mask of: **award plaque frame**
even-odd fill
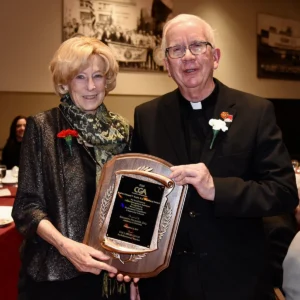
[[[120,273],[134,277],[145,278],[155,276],[168,267],[188,187],[187,185],[181,186],[175,184],[173,180],[169,178],[171,164],[157,157],[144,154],[132,153],[116,155],[104,165],[97,189],[83,242],[88,245],[100,250],[111,257],[107,263],[117,268]]]

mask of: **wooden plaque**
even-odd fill
[[[163,270],[168,267],[182,211],[187,190],[187,186],[178,186],[169,177],[171,164],[154,156],[133,153],[118,155],[104,165],[91,212],[84,239],[84,243],[102,251],[111,257],[108,263],[117,268],[120,273],[134,277],[144,278],[155,276]]]

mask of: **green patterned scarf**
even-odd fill
[[[132,132],[132,128],[127,120],[117,114],[108,111],[103,102],[99,107],[95,115],[82,112],[72,101],[69,94],[66,94],[61,100],[60,109],[72,127],[77,130],[79,136],[78,141],[88,146],[93,146],[97,163],[97,170],[96,182],[98,185],[103,165],[115,155],[122,153],[126,148],[130,149],[130,141]],[[126,293],[125,282],[119,282],[114,278],[110,278],[106,272],[104,272],[102,290],[103,295],[107,297],[110,295],[115,293],[115,288],[117,293]]]
[[[77,130],[79,135],[78,141],[94,147],[96,162],[97,160],[97,173],[96,182],[98,183],[103,165],[115,155],[122,153],[126,147],[130,144],[131,133],[132,129],[128,121],[119,115],[108,111],[103,102],[99,107],[95,115],[82,112],[73,102],[68,94],[61,99],[61,103],[59,106],[62,112],[73,128]]]

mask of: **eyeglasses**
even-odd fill
[[[189,49],[189,50],[193,55],[197,55],[205,53],[207,49],[207,45],[209,45],[213,50],[213,47],[211,43],[203,41],[201,41],[193,43],[187,47],[182,45],[178,45],[166,48],[165,52],[171,59],[181,58],[186,54],[186,50]]]

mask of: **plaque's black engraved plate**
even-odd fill
[[[146,247],[150,247],[151,242],[156,223],[161,202],[164,191],[164,185],[153,183],[122,175],[117,192],[111,216],[106,235],[108,237]]]

